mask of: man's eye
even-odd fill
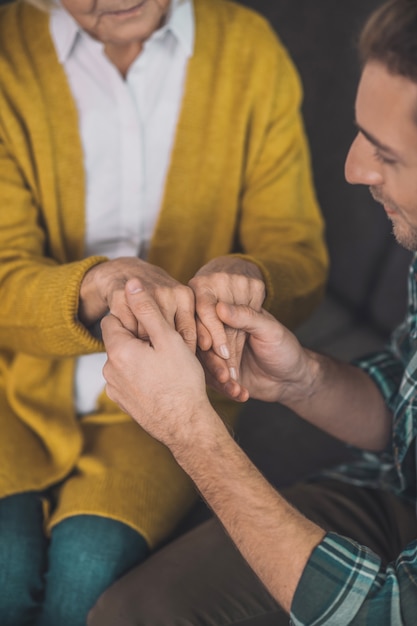
[[[395,159],[394,159],[387,157],[381,153],[378,149],[375,149],[374,154],[375,159],[385,164],[389,164],[392,165],[396,163]]]

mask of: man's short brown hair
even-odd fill
[[[383,63],[391,73],[401,75],[417,83],[417,0],[389,0],[371,14],[362,31],[359,42],[359,53],[362,66],[371,61],[377,61]]]

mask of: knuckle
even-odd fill
[[[194,305],[195,298],[193,290],[189,286],[181,284],[178,288],[179,294],[181,299],[182,299],[190,304]]]
[[[197,335],[196,336],[196,331],[191,328],[187,327],[185,328],[184,328],[179,331],[185,342],[189,344],[193,344],[196,343]]]
[[[141,315],[145,316],[149,316],[154,314],[157,307],[156,306],[153,301],[152,301],[148,299],[144,299],[139,302],[135,303],[135,307],[134,308],[135,312]]]
[[[255,295],[256,296],[263,301],[265,299],[266,291],[265,283],[258,279],[254,282],[253,288]]]

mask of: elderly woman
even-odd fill
[[[207,362],[213,383],[237,376],[242,337],[231,334],[218,320],[214,309],[218,300],[264,306],[291,327],[307,316],[322,295],[327,265],[322,222],[313,190],[306,141],[300,117],[300,85],[292,63],[266,22],[255,13],[224,0],[64,0],[58,5],[36,0],[8,4],[0,9],[0,283],[2,298],[0,317],[0,621],[1,625],[82,626],[89,608],[105,588],[140,561],[169,534],[193,502],[195,490],[164,447],[153,440],[105,396],[101,369],[106,357],[98,329],[100,320],[110,310],[131,330],[140,335],[123,294],[127,279],[139,277],[152,293],[166,319]],[[229,400],[220,410],[229,422],[234,413]]]

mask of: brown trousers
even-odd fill
[[[115,583],[99,600],[89,617],[88,626],[283,626],[289,624],[289,617],[280,608],[242,558],[217,520],[213,518],[167,545]],[[414,508],[393,495],[379,491],[357,487],[333,480],[323,480],[319,482],[298,484],[280,491],[295,507],[326,530],[331,530],[352,538],[376,552],[387,563],[395,559],[398,554],[409,542],[417,537],[417,521]]]

